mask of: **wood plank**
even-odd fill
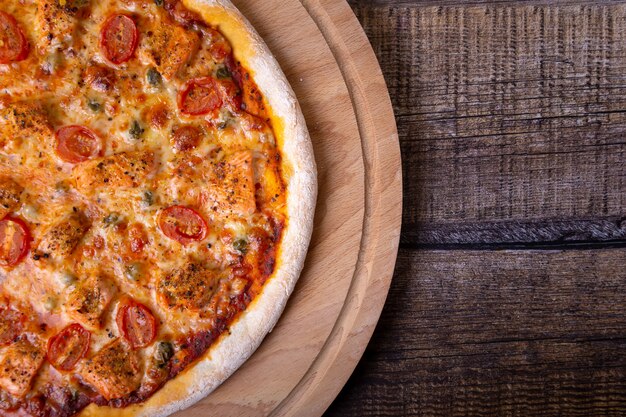
[[[328,412],[326,416],[553,416],[622,415],[626,407],[626,283],[626,251],[618,249],[588,251],[401,251],[387,304],[368,350],[352,379]]]
[[[508,6],[515,5],[584,5],[597,4],[599,1],[589,0],[347,0],[352,7],[362,6],[418,6],[422,7],[427,6],[461,6],[484,5],[506,5]],[[603,0],[608,3],[612,0]]]
[[[624,246],[624,240],[626,236],[626,218],[619,216],[610,216],[599,219],[565,219],[551,218],[543,220],[479,221],[460,221],[456,223],[436,221],[404,224],[404,228],[401,240],[407,246],[432,248],[437,247],[459,247],[540,248],[550,248],[568,246],[586,245],[591,247],[596,246]]]
[[[570,6],[488,5],[422,7],[421,2],[355,1],[352,6],[366,30],[381,63],[394,103],[402,145],[405,184],[404,221],[404,243],[429,244],[585,241],[625,240],[626,170],[626,5],[613,3]]]

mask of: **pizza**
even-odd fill
[[[311,234],[317,190],[316,171],[311,141],[298,103],[276,60],[247,20],[228,0],[2,0],[0,7],[0,416],[164,416],[186,407],[207,395],[228,377],[251,355],[279,318],[301,272]]]

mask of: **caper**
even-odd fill
[[[129,130],[129,133],[130,137],[136,140],[140,139],[143,134],[145,130],[141,127],[140,123],[136,120],[134,120],[131,124],[131,126]]]
[[[126,265],[125,271],[125,275],[128,279],[132,281],[136,281],[139,279],[141,272],[141,266],[138,264],[134,263],[127,266]]]
[[[147,72],[146,76],[149,84],[154,87],[158,87],[162,82],[162,76],[154,67],[150,67]]]
[[[241,254],[245,254],[247,251],[248,242],[244,239],[237,239],[233,244],[234,249],[241,253]]]
[[[71,400],[73,403],[77,402],[79,398],[79,394],[80,394],[78,390],[71,388],[70,387]]]
[[[89,100],[88,103],[88,107],[94,112],[98,112],[100,111],[102,107],[100,103],[96,101],[93,100]]]
[[[158,6],[162,6],[164,4],[164,0],[154,0],[154,3]]]
[[[158,343],[155,352],[154,357],[157,367],[162,368],[167,364],[174,354],[174,348],[171,342],[163,341]]]
[[[222,79],[231,78],[231,73],[228,68],[224,67],[226,66],[222,66],[217,70],[216,74],[217,78]]]
[[[114,212],[109,214],[103,218],[103,222],[108,225],[114,225],[119,223],[121,219],[121,215],[118,213]]]
[[[226,128],[230,123],[233,119],[233,115],[229,112],[227,111],[223,113],[221,118],[217,126],[219,130],[222,130]]]
[[[143,193],[142,201],[148,206],[152,206],[150,205],[154,204],[154,195],[152,191],[151,191],[148,190]]]
[[[42,69],[44,73],[49,74],[53,74],[59,66],[61,62],[61,56],[59,52],[55,52],[45,58],[42,64]]]
[[[68,271],[64,271],[59,277],[60,280],[64,285],[69,286],[75,283],[76,279],[76,278],[72,273]]]

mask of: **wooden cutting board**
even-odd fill
[[[212,416],[320,416],[342,388],[359,360],[373,332],[386,298],[395,263],[400,233],[402,200],[400,151],[395,123],[387,89],[377,60],[358,21],[345,0],[233,0],[258,30],[276,56],[298,96],[312,137],[319,171],[319,194],[313,238],[304,271],[279,323],[248,362],[211,395],[193,407],[178,414],[179,417]]]

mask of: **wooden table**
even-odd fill
[[[326,416],[449,416],[626,415],[626,4],[618,2],[559,2],[352,0],[351,5],[365,28],[382,65],[394,104],[403,152],[404,196],[403,232],[395,276],[379,326],[357,370]]]

